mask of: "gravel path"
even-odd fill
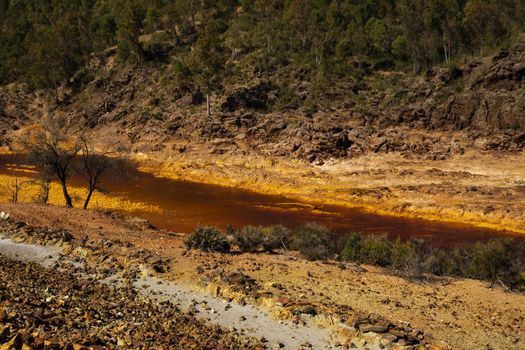
[[[276,320],[267,312],[250,305],[243,305],[212,296],[207,293],[171,283],[154,277],[139,276],[131,285],[126,285],[126,280],[115,275],[104,281],[103,285],[110,285],[114,288],[126,290],[130,288],[134,291],[142,291],[141,297],[157,299],[155,304],[162,305],[174,305],[179,309],[186,310],[187,317],[196,322],[202,322],[210,327],[220,327],[236,335],[234,339],[240,337],[248,339],[257,339],[258,347],[272,349],[335,349],[334,342],[330,337],[328,330],[309,325],[305,326]],[[69,282],[78,278],[89,278],[89,274],[78,277],[71,275],[67,267],[75,268],[61,256],[60,248],[53,246],[41,246],[17,243],[9,239],[0,239],[0,256],[4,265],[8,260],[10,266],[21,265],[11,269],[15,271],[28,268],[22,264],[30,264],[31,268],[36,270],[45,268],[43,275],[59,275],[68,281],[63,282],[66,287]],[[20,285],[23,281],[19,279],[23,273],[11,273],[14,279]],[[42,280],[39,275],[34,279],[38,280],[43,289],[50,281]],[[143,305],[131,305],[137,309],[129,312],[136,312],[142,309]],[[101,318],[102,323],[111,323],[111,319]],[[56,266],[60,264],[60,273],[57,274]],[[252,348],[253,342],[248,346],[244,344],[245,348]],[[374,346],[368,349],[375,350]]]

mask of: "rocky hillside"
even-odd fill
[[[525,146],[525,40],[486,59],[468,59],[456,66],[429,69],[423,76],[398,72],[374,71],[358,82],[340,82],[326,87],[331,102],[313,110],[300,101],[306,99],[311,87],[309,82],[298,79],[286,91],[267,80],[258,79],[230,85],[222,95],[212,97],[212,117],[205,116],[205,101],[201,93],[185,94],[164,81],[166,73],[156,65],[135,68],[116,64],[116,50],[109,49],[92,60],[95,74],[86,70],[79,71],[68,86],[59,89],[58,113],[66,114],[93,129],[116,150],[139,152],[183,152],[197,143],[209,145],[212,153],[245,152],[273,156],[289,156],[310,161],[322,161],[330,157],[343,158],[362,154],[397,151],[430,159],[443,159],[472,147],[484,150],[519,151]],[[11,132],[37,120],[54,104],[40,94],[20,85],[11,84],[0,89],[0,124],[3,144],[9,143],[8,138]],[[278,103],[285,98],[298,100],[297,106],[280,108]]]

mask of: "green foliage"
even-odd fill
[[[391,49],[392,53],[395,57],[399,59],[404,60],[407,58],[408,44],[407,39],[405,35],[398,35],[394,40],[391,45]]]
[[[290,88],[287,84],[282,84],[279,88],[279,93],[276,105],[277,108],[281,110],[294,109],[298,108],[301,103],[300,97],[295,94],[294,90]]]
[[[262,245],[264,251],[272,251],[278,249],[284,249],[288,246],[290,238],[291,233],[289,229],[282,225],[275,225],[264,228],[265,235],[263,240]]]
[[[291,249],[297,250],[307,259],[311,260],[324,259],[328,259],[338,252],[337,240],[334,233],[325,227],[314,223],[307,223],[295,229],[292,234],[292,238],[290,244]]]
[[[255,75],[268,79],[282,68],[317,86],[313,92],[330,90],[315,82],[322,71],[325,80],[344,79],[354,75],[356,67],[360,70],[368,64],[391,62],[390,67],[404,67],[411,64],[416,73],[431,65],[453,60],[467,54],[483,54],[491,49],[507,43],[521,30],[525,29],[525,7],[520,1],[452,0],[345,1],[289,0],[231,0],[209,1],[183,0],[166,1],[126,0],[75,0],[29,1],[3,0],[0,4],[0,83],[25,80],[38,87],[52,89],[67,82],[92,54],[117,45],[120,61],[126,64],[142,64],[144,59],[144,48],[150,54],[166,55],[165,51],[142,47],[141,39],[146,34],[162,32],[179,49],[170,53],[185,62],[192,75],[185,75],[185,85],[206,93],[219,90],[225,78],[230,78],[230,66],[238,65],[236,79],[250,79]],[[287,108],[296,104],[293,95],[283,91],[278,108]],[[322,99],[320,95],[307,101],[313,109]],[[173,62],[172,58],[158,62]]]
[[[263,227],[259,226],[245,226],[239,231],[235,231],[234,235],[235,243],[241,251],[246,252],[256,252],[260,250],[264,239]]]
[[[391,259],[391,264],[395,271],[406,271],[411,270],[414,264],[413,264],[417,254],[414,246],[413,242],[409,240],[403,241],[398,237],[392,244]]]
[[[226,58],[226,49],[223,45],[220,39],[220,34],[225,30],[223,21],[215,19],[210,19],[203,30],[202,35],[198,38],[195,46],[190,56],[190,68],[199,85],[201,91],[208,94],[216,90],[220,87],[221,80]]]
[[[213,227],[199,227],[186,239],[185,244],[188,249],[197,249],[201,250],[205,252],[229,252],[230,248],[230,244],[227,240],[224,234],[219,230]]]
[[[378,19],[372,16],[367,22],[364,28],[372,46],[372,51],[375,55],[382,56],[388,53],[391,45],[390,31],[386,23],[382,20]]]
[[[360,258],[362,262],[375,265],[386,266],[391,263],[391,259],[392,247],[391,243],[386,235],[369,235],[364,238],[362,242],[361,253]]]
[[[356,261],[360,261],[361,257],[362,243],[362,235],[358,233],[353,233],[344,239],[343,248],[341,253],[341,257],[343,260]]]
[[[121,9],[117,18],[118,55],[121,60],[137,64],[142,63],[143,51],[139,39],[141,32],[145,15],[143,6],[141,2],[137,0],[127,0],[120,2]]]
[[[393,268],[394,273],[413,276],[421,276],[422,272],[442,276],[454,276],[472,278],[502,283],[511,288],[525,291],[525,243],[506,239],[492,240],[485,243],[479,242],[460,246],[453,249],[442,249],[429,246],[423,241],[397,239],[391,243],[385,235],[379,236],[374,235],[364,236],[358,233],[353,233],[344,239],[340,257],[344,260]]]

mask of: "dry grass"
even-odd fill
[[[159,213],[163,211],[160,207],[146,203],[130,201],[117,193],[106,193],[95,192],[90,203],[89,208],[94,209],[107,210],[134,213],[140,212],[143,213]],[[19,194],[18,201],[28,203],[35,202],[39,195],[40,191],[40,186],[31,179],[24,177],[18,177],[18,182],[23,184]],[[7,175],[0,175],[0,202],[7,202],[11,200],[8,188],[13,186],[15,182],[15,177]],[[87,193],[86,189],[69,185],[69,190],[75,207],[82,207]],[[48,204],[63,205],[64,200],[61,188],[58,183],[53,183],[50,190]]]

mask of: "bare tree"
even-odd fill
[[[16,203],[18,202],[20,192],[24,183],[17,178],[19,177],[15,177],[13,181],[3,186],[7,191],[9,195],[10,199],[11,202]]]
[[[111,159],[101,153],[97,153],[94,147],[89,140],[89,138],[85,134],[80,137],[81,144],[82,162],[81,172],[86,178],[89,186],[87,187],[88,193],[84,202],[83,208],[87,209],[92,195],[96,190],[100,191],[99,184],[102,175],[112,167]]]
[[[29,163],[33,164],[47,172],[57,179],[61,185],[63,194],[67,207],[73,207],[72,200],[67,187],[67,182],[70,177],[72,164],[74,160],[81,148],[81,144],[75,136],[75,130],[72,124],[62,117],[50,115],[43,124],[30,129],[17,140],[23,150],[28,156]]]
[[[38,180],[34,181],[40,188],[40,191],[34,200],[39,203],[46,204],[48,203],[50,190],[54,174],[53,169],[49,167],[44,167],[40,169]]]

